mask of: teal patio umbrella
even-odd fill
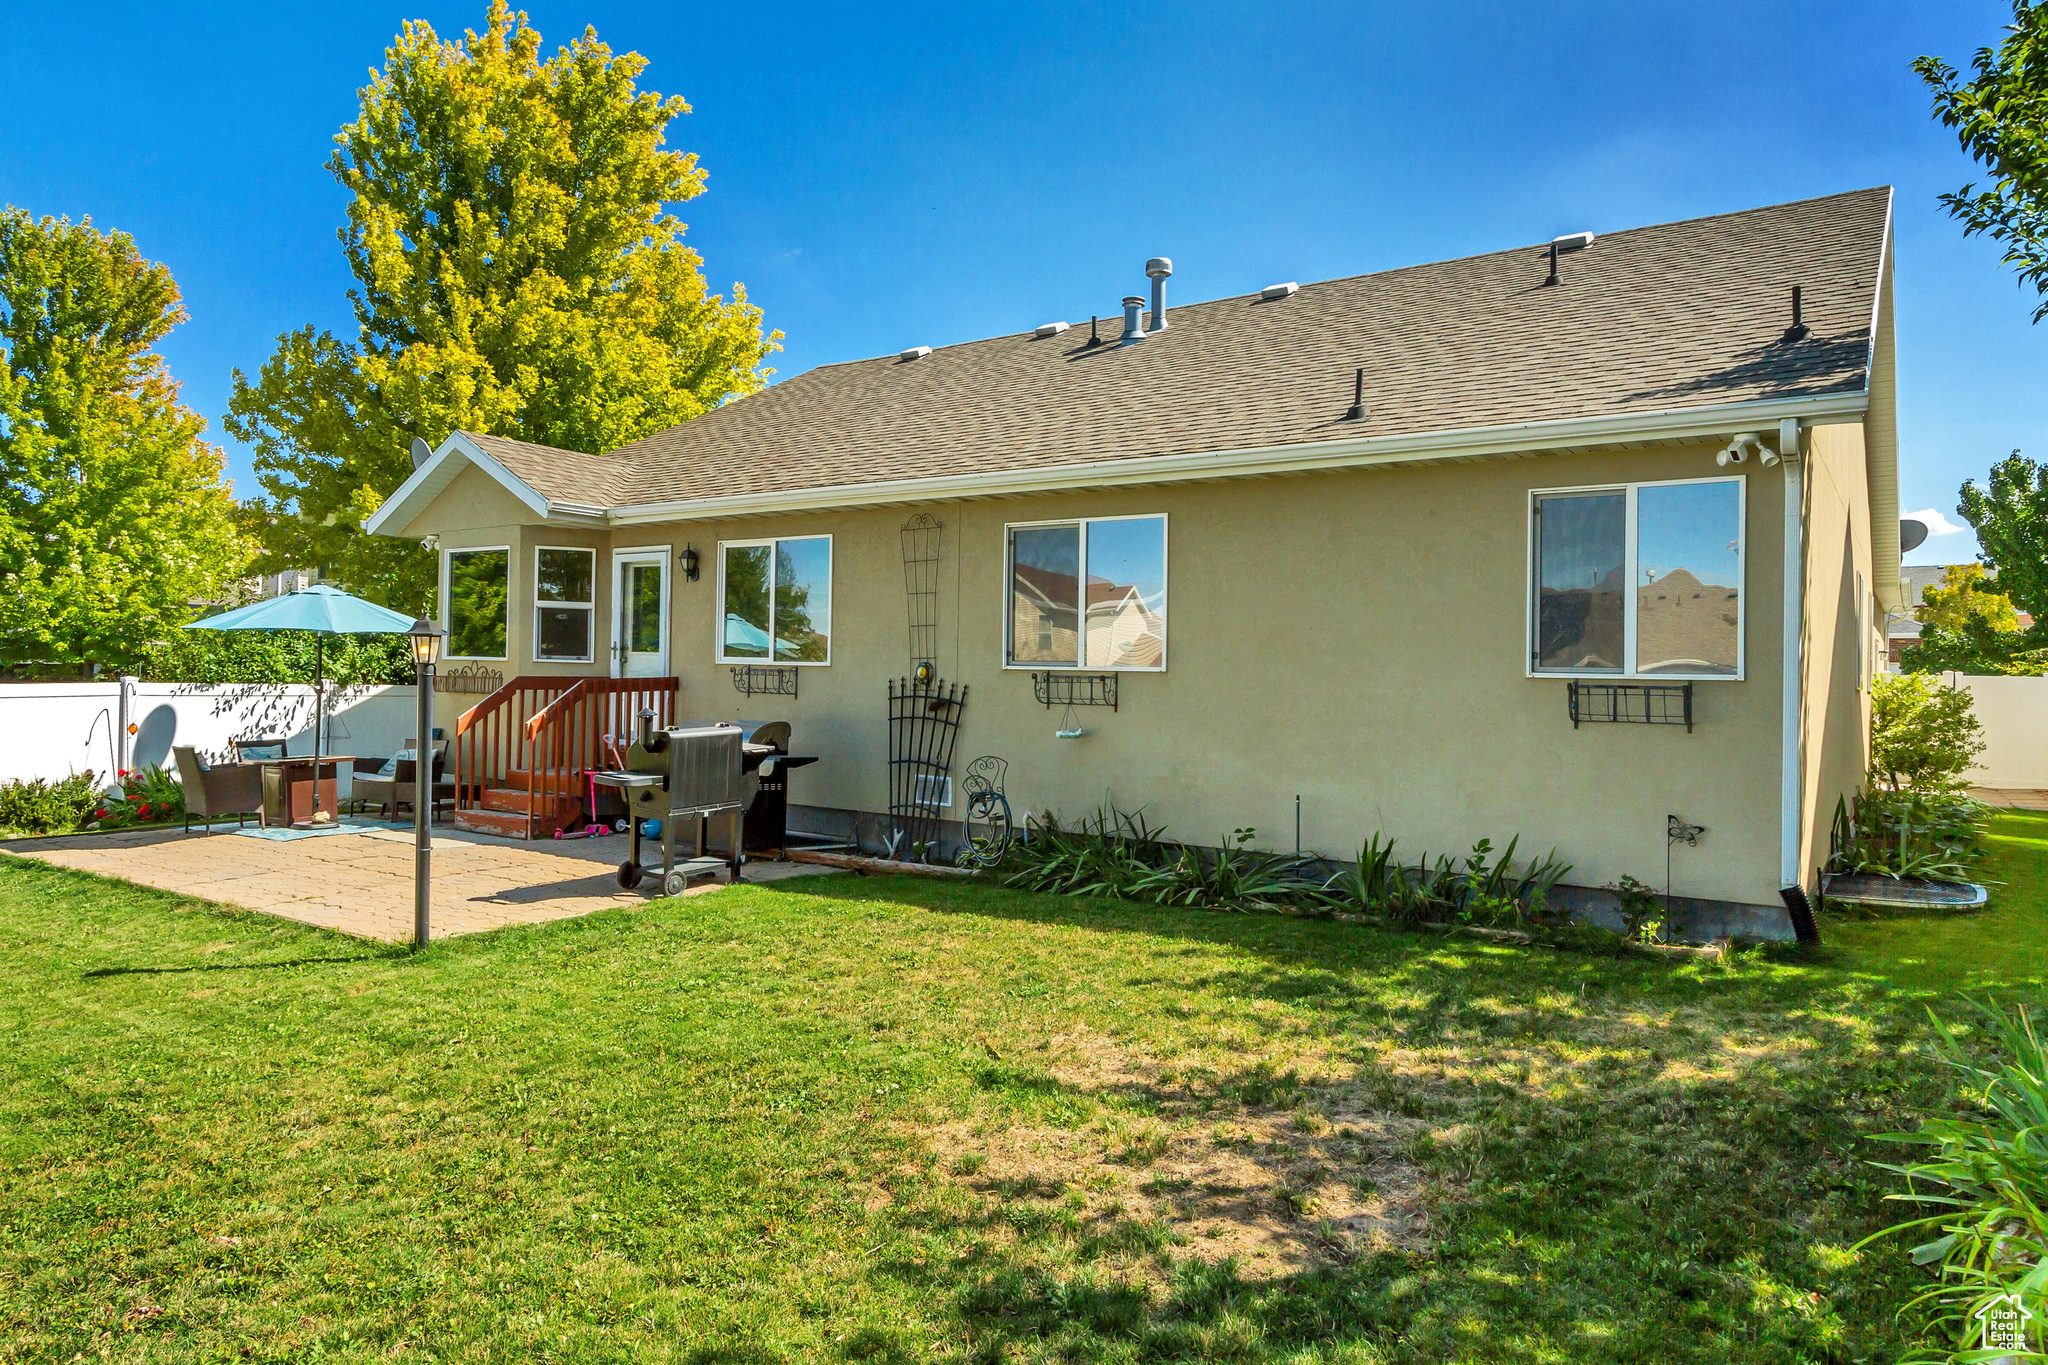
[[[235,630],[294,630],[314,632],[316,640],[315,698],[316,704],[313,744],[313,809],[319,811],[319,766],[324,680],[324,638],[334,634],[409,633],[413,619],[324,584],[317,584],[185,625],[184,629]],[[423,737],[419,742],[423,750],[427,744]]]

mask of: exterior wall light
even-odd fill
[[[686,546],[679,556],[686,580],[692,582],[698,581],[700,558],[698,551],[692,546]]]

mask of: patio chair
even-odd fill
[[[202,819],[208,834],[214,821],[234,816],[240,829],[248,816],[258,814],[262,805],[261,771],[255,765],[237,764],[210,766],[203,763],[193,747],[175,745],[172,750],[183,787],[185,811],[185,832],[189,834],[194,817]]]
[[[412,756],[416,749],[416,741],[409,740],[406,749],[384,763],[374,772],[365,773],[359,765],[353,780],[352,790],[359,808],[371,804],[379,805],[382,818],[394,818],[398,809],[412,807],[415,800],[416,761]],[[431,798],[437,806],[443,802],[453,803],[455,796],[455,785],[452,779],[442,779],[440,774],[446,755],[446,740],[437,740],[432,747],[432,774]]]
[[[241,739],[230,743],[230,747],[234,749],[238,760],[244,762],[254,759],[282,758],[286,756],[287,740],[281,737]]]

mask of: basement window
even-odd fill
[[[1740,476],[1532,492],[1527,640],[1530,675],[1735,680],[1743,676],[1745,482]]]
[[[720,593],[722,608],[718,661],[731,663],[770,662],[781,665],[828,664],[830,652],[831,573],[832,537],[824,536],[720,543]]]
[[[445,606],[446,658],[505,660],[507,653],[509,594],[509,546],[448,550],[443,561],[442,600]]]
[[[534,659],[549,662],[590,662],[592,658],[594,606],[595,550],[579,548],[543,547],[536,550]]]
[[[1167,524],[1165,516],[1133,516],[1007,526],[1006,666],[1162,671],[1165,667]]]

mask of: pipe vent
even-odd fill
[[[1058,335],[1069,329],[1069,324],[1063,320],[1040,325],[1034,331],[1034,336],[1038,338],[1046,338]]]
[[[1145,264],[1145,272],[1151,281],[1151,330],[1155,332],[1165,329],[1168,325],[1165,309],[1164,290],[1165,279],[1173,274],[1173,265],[1170,257],[1149,258]]]
[[[899,362],[908,362],[917,360],[932,354],[932,347],[924,345],[906,349],[899,353]]]
[[[1265,301],[1275,301],[1288,298],[1298,292],[1299,284],[1291,281],[1278,284],[1270,285],[1260,291],[1260,300]]]
[[[1132,344],[1146,339],[1146,334],[1142,327],[1140,315],[1146,301],[1142,296],[1126,296],[1122,301],[1125,310],[1124,331],[1119,340],[1120,345]]]

